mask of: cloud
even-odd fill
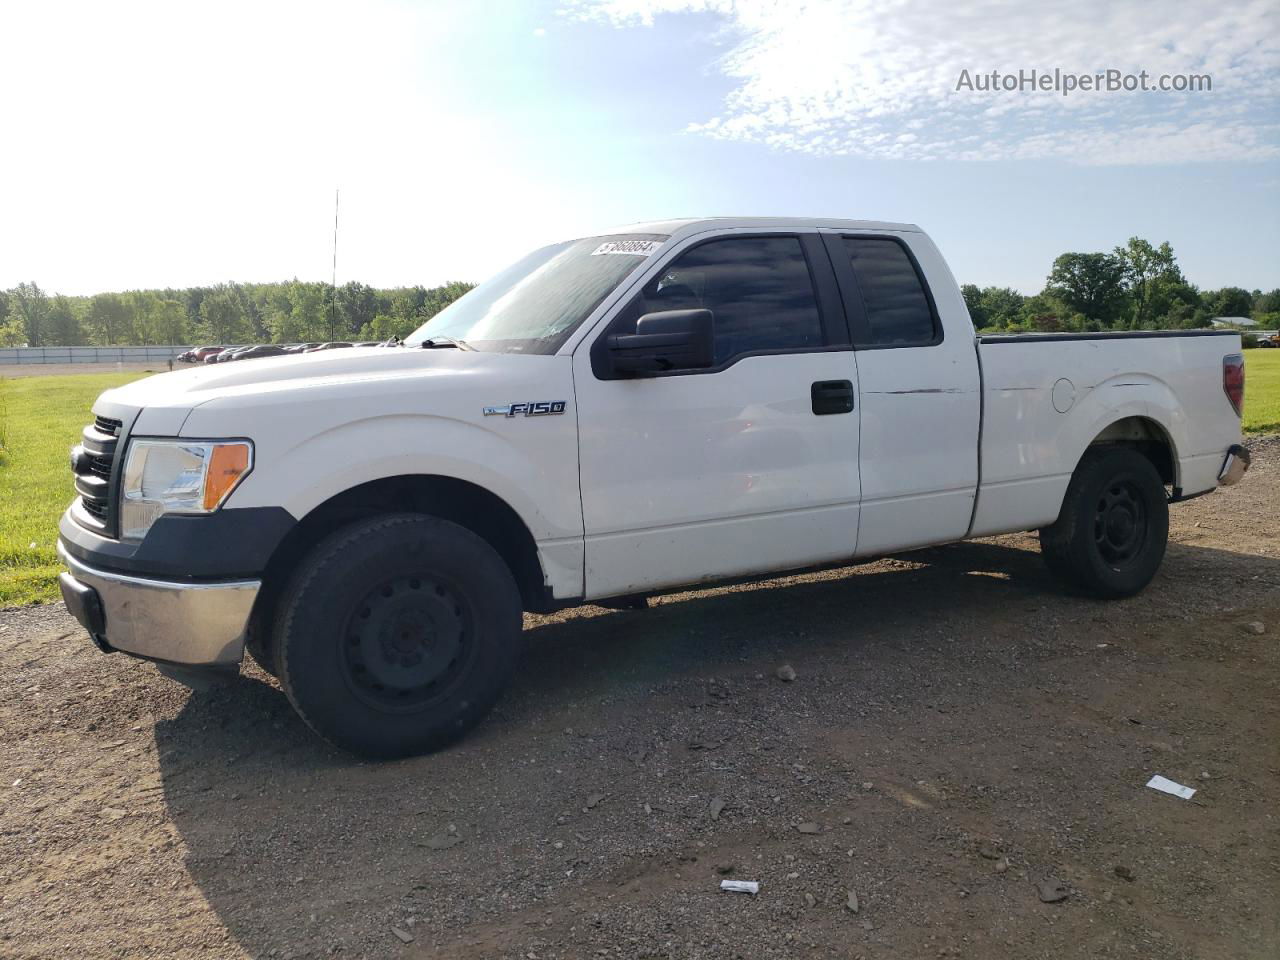
[[[715,15],[723,24],[731,47],[715,64],[735,84],[717,114],[687,119],[689,131],[719,139],[757,142],[800,153],[895,159],[1059,159],[1085,164],[1139,164],[1276,159],[1280,151],[1280,7],[1271,0],[1190,0],[1156,5],[1140,0],[1083,0],[1012,4],[995,0],[813,0],[791,3],[755,0],[568,0],[564,15],[621,29],[649,28],[660,18],[696,13]],[[1083,76],[1114,69],[1126,75],[1146,70],[1153,83],[1163,75],[1209,74],[1213,90],[1192,92],[1090,91],[1057,92],[956,89],[960,77],[1035,70],[1052,74],[1055,69]]]

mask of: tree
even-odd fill
[[[1213,316],[1249,317],[1254,307],[1253,296],[1250,292],[1238,287],[1226,287],[1216,291],[1206,291],[1203,296],[1203,300]]]
[[[112,293],[100,293],[90,298],[84,321],[94,342],[100,345],[107,345],[129,342],[133,333],[131,319],[120,294]]]
[[[336,290],[336,305],[345,336],[357,337],[365,326],[372,323],[379,311],[379,297],[374,289],[364,284],[351,281]]]
[[[183,303],[175,299],[161,299],[155,303],[152,313],[152,321],[153,327],[159,335],[158,342],[171,345],[183,344],[188,342],[186,310]]]
[[[33,347],[44,345],[45,326],[49,310],[49,298],[34,282],[19,284],[10,291],[11,303],[11,310],[20,324],[20,330],[26,344]]]
[[[15,346],[24,342],[25,338],[20,319],[11,310],[12,298],[8,291],[0,291],[0,346]]]
[[[292,313],[292,309],[287,286],[279,284],[273,284],[259,291],[264,322],[272,341],[278,343],[301,342],[302,338],[295,326]]]
[[[1072,312],[1060,299],[1048,292],[1044,292],[1024,299],[1018,324],[1021,330],[1041,332],[1058,332],[1068,328]]]
[[[244,314],[240,296],[227,285],[220,285],[205,292],[200,303],[200,329],[205,339],[214,344],[246,343],[250,337],[250,327]]]
[[[292,327],[296,332],[295,337],[304,341],[323,341],[332,340],[327,298],[326,297],[327,284],[294,281],[289,287],[288,296],[290,306]]]
[[[187,317],[187,322],[189,329],[196,330],[201,326],[201,317],[200,308],[204,297],[208,290],[202,287],[193,287],[184,291],[182,298]]]
[[[1265,315],[1280,312],[1280,288],[1277,288],[1265,293],[1257,291],[1254,297],[1254,310],[1256,314]]]
[[[1118,256],[1101,253],[1064,253],[1054,261],[1045,291],[1060,299],[1072,312],[1081,314],[1089,320],[1097,321],[1104,327],[1111,327],[1120,319],[1124,298],[1125,265]]]
[[[1006,328],[1013,324],[1017,323],[1026,300],[1022,294],[1011,288],[988,286],[982,290],[982,307],[991,324],[998,327]]]
[[[982,329],[988,326],[987,319],[981,300],[981,289],[975,284],[963,284],[961,288],[962,297],[975,329]]]
[[[980,288],[972,284],[962,286],[961,291],[971,318],[976,329],[1007,329],[1018,324],[1023,306],[1026,298],[1016,290],[992,286]]]
[[[126,326],[132,332],[127,338],[128,343],[157,344],[163,342],[163,335],[155,326],[155,313],[157,298],[155,294],[147,291],[132,291],[121,296],[121,300],[126,316]]]
[[[56,295],[52,301],[47,319],[47,343],[68,346],[84,345],[85,339],[80,317],[75,304],[66,296]]]
[[[1152,306],[1161,286],[1185,283],[1169,243],[1165,241],[1155,248],[1151,243],[1138,237],[1131,237],[1125,247],[1117,247],[1114,252],[1123,265],[1127,291],[1133,304],[1131,323],[1132,329],[1144,329],[1151,323],[1154,315]]]

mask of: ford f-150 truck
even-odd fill
[[[102,394],[71,460],[77,497],[60,521],[63,599],[99,647],[155,661],[168,674],[237,669],[245,650],[275,677],[305,722],[332,743],[367,756],[397,756],[434,749],[460,736],[490,710],[517,667],[523,614],[585,603],[621,603],[686,585],[833,564],[996,533],[1037,529],[1047,566],[1075,589],[1111,599],[1142,590],[1165,554],[1169,504],[1238,480],[1249,463],[1239,435],[1245,375],[1238,333],[1202,331],[976,337],[959,289],[933,242],[915,226],[864,221],[745,218],[654,222],[555,244],[532,253],[437,314],[401,344],[254,360],[152,377]]]

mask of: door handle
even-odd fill
[[[845,414],[853,411],[855,406],[853,384],[848,380],[830,380],[811,383],[812,410],[815,415]]]

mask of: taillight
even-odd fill
[[[1244,359],[1241,354],[1223,356],[1223,389],[1237,415],[1242,416],[1245,388],[1245,374]]]

